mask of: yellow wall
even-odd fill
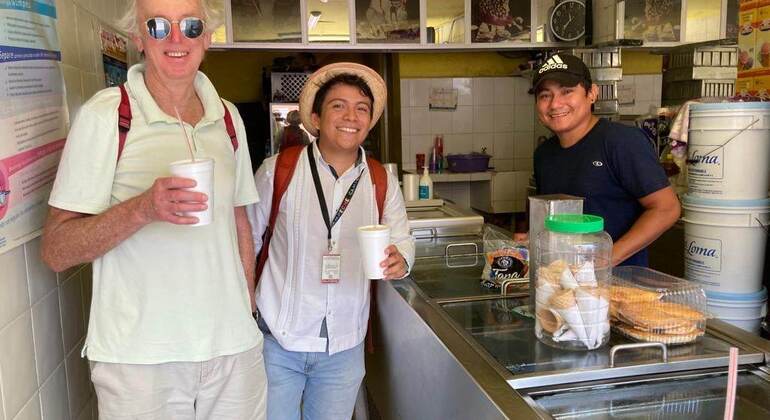
[[[216,87],[221,97],[236,103],[262,101],[262,69],[271,66],[275,58],[292,56],[297,58],[297,63],[306,63],[309,55],[296,52],[229,51],[228,51],[209,51],[200,69],[208,76]],[[349,61],[363,63],[369,65],[369,56],[357,52],[341,53],[314,53],[315,62],[320,65],[341,61]]]
[[[644,51],[640,51],[622,50],[622,54],[621,59],[623,71],[623,75],[652,74],[660,74],[662,71],[663,56]]]
[[[524,56],[516,58],[507,58],[495,52],[453,52],[449,53],[399,53],[399,60],[400,78],[441,77],[473,77],[496,76],[508,76],[518,73],[518,66],[526,61]]]

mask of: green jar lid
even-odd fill
[[[594,233],[603,231],[604,227],[604,221],[602,217],[593,215],[583,214],[556,214],[548,217],[545,221],[545,226],[548,230],[561,233],[575,233],[579,234],[588,233]]]

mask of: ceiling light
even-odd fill
[[[317,25],[319,20],[320,20],[321,15],[321,11],[310,11],[310,16],[308,20],[308,29],[311,30]]]

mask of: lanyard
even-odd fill
[[[333,220],[329,221],[329,215],[315,160],[314,152],[314,148],[311,143],[308,147],[308,157],[311,171],[323,218],[327,228],[327,247],[329,252],[332,252],[331,235],[331,229],[339,220],[347,208],[357,188],[357,186],[363,173],[363,170],[351,185],[337,211]]]

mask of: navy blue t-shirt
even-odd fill
[[[645,209],[637,200],[670,185],[649,140],[640,129],[600,119],[584,138],[570,148],[562,148],[556,136],[547,140],[536,149],[534,156],[534,170],[538,194],[568,194],[585,198],[584,213],[604,217],[606,231],[615,242],[628,231]],[[620,264],[647,266],[647,250],[643,249]]]

